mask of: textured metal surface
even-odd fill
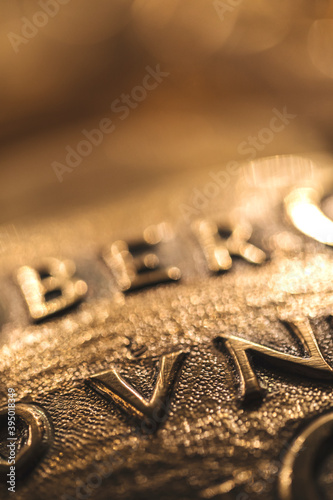
[[[263,399],[249,406],[239,400],[239,376],[229,352],[217,348],[215,339],[224,335],[233,335],[296,356],[306,356],[301,345],[280,319],[308,318],[325,361],[333,367],[333,347],[331,314],[333,309],[333,250],[299,233],[287,219],[283,209],[283,199],[295,185],[291,177],[264,183],[253,183],[245,176],[236,177],[200,214],[228,224],[246,218],[254,229],[251,241],[269,255],[269,259],[257,266],[233,257],[231,270],[217,275],[210,273],[201,247],[189,222],[183,219],[181,206],[191,198],[193,187],[204,186],[209,180],[202,176],[172,180],[170,184],[135,193],[120,202],[75,212],[63,219],[54,218],[17,228],[20,236],[7,246],[1,261],[1,352],[0,357],[2,406],[6,405],[7,387],[14,387],[20,401],[40,405],[52,419],[53,435],[49,448],[33,470],[19,481],[15,495],[18,500],[73,498],[110,499],[172,499],[215,498],[239,500],[276,499],[278,478],[286,450],[305,424],[333,409],[332,382],[312,379],[286,371],[254,356],[251,362],[258,379],[267,387]],[[103,248],[114,241],[140,237],[146,226],[166,221],[173,230],[173,237],[160,247],[160,259],[164,266],[177,266],[183,276],[178,283],[168,283],[123,295],[118,288],[116,280],[102,259]],[[35,266],[45,257],[75,260],[77,277],[88,284],[87,298],[64,314],[33,325],[15,276],[20,265]],[[171,392],[168,415],[149,432],[143,432],[142,425],[111,400],[107,400],[86,384],[88,378],[116,367],[118,373],[148,401],[152,396],[162,356],[177,350],[186,354]],[[315,170],[314,186],[331,174]],[[5,485],[0,485],[1,498],[10,497]],[[328,199],[325,210],[330,218],[333,214],[333,208]]]

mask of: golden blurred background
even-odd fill
[[[162,0],[12,0],[1,4],[0,29],[0,135],[1,149],[0,172],[0,224],[7,225],[33,217],[42,217],[66,211],[73,207],[118,198],[143,184],[158,183],[175,171],[210,170],[231,160],[240,161],[278,154],[330,153],[332,141],[333,0]]]

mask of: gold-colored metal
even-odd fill
[[[232,265],[232,256],[238,256],[250,263],[260,265],[266,260],[266,253],[259,249],[247,241],[251,236],[252,230],[249,225],[242,224],[236,225],[227,237],[220,237],[220,231],[227,231],[227,228],[219,227],[214,221],[202,219],[193,223],[193,229],[200,243],[207,261],[209,270],[214,272],[225,271],[229,270]]]
[[[251,186],[241,172],[200,216],[202,220],[233,221],[233,227],[243,226],[246,219],[253,230],[253,244],[266,253],[262,265],[249,265],[231,256],[232,245],[227,249],[232,260],[232,272],[212,273],[207,269],[207,258],[193,233],[193,227],[180,217],[180,204],[191,200],[191,185],[188,178],[183,186],[177,179],[143,196],[139,214],[136,200],[130,196],[107,206],[96,207],[27,228],[17,226],[16,237],[3,252],[1,262],[0,316],[1,328],[0,344],[1,398],[3,409],[8,403],[7,387],[14,387],[18,405],[35,405],[44,410],[54,430],[46,453],[42,453],[19,482],[15,496],[17,500],[73,498],[97,500],[142,498],[155,500],[215,498],[281,500],[278,495],[278,476],[283,468],[284,458],[300,429],[313,418],[333,410],[332,352],[333,270],[332,248],[302,234],[286,219],[281,209],[286,193],[295,188],[295,177],[288,185],[287,166],[283,170],[283,182],[265,177],[265,171],[253,177]],[[75,278],[67,267],[67,279],[83,281],[90,290],[81,300],[37,321],[30,314],[25,302],[37,285],[52,277],[51,269],[36,267],[31,282],[24,278],[27,296],[14,278],[21,267],[43,262],[44,255],[55,256],[63,255],[76,262]],[[142,275],[166,268],[169,262],[183,273],[177,287],[171,282],[156,283],[132,294],[121,294],[118,278],[99,257],[107,237],[116,242],[123,237],[126,215],[126,241],[132,241],[139,232],[144,235],[136,252],[127,244],[137,272],[141,265]],[[58,279],[62,289],[39,292],[39,300],[52,304],[66,292],[68,282],[62,274]],[[248,243],[249,231],[224,237],[220,227],[217,238]],[[5,462],[6,421],[1,419],[0,454]],[[264,387],[255,405],[240,404],[238,396],[257,396]],[[321,487],[329,493],[329,462],[323,474]],[[207,177],[198,174],[191,182],[204,188]],[[9,493],[4,483],[0,483],[0,499],[8,500]],[[314,172],[314,185],[321,185],[322,176],[320,168]],[[27,446],[27,434],[20,430],[21,446]],[[169,229],[158,224],[167,219]],[[329,208],[332,201],[328,197],[324,206]]]
[[[45,319],[70,307],[82,300],[87,292],[87,284],[82,280],[74,278],[75,270],[75,263],[72,261],[62,261],[55,258],[43,258],[37,268],[26,266],[22,266],[17,272],[17,280],[20,286],[28,307],[31,318],[36,321]]]
[[[289,218],[295,227],[304,234],[320,242],[333,247],[333,221],[324,214],[320,207],[320,194],[316,189],[308,188],[296,188],[286,197],[284,201],[287,214]]]
[[[130,243],[120,240],[112,243],[110,247],[103,252],[103,259],[112,272],[121,291],[125,292],[136,290],[147,286],[151,286],[166,282],[177,281],[181,278],[181,272],[178,267],[172,266],[165,267],[161,266],[158,256],[150,251],[164,240],[167,226],[162,223],[158,225],[149,227],[144,232],[144,239],[140,241]]]
[[[240,396],[245,400],[250,400],[257,397],[262,396],[262,388],[254,372],[249,359],[249,352],[255,353],[261,356],[268,358],[272,364],[276,364],[277,366],[300,374],[304,376],[325,379],[333,379],[333,369],[325,360],[320,350],[308,318],[304,318],[286,322],[301,342],[309,357],[300,357],[289,354],[261,345],[255,343],[242,338],[226,334],[217,338],[218,341],[223,339],[226,347],[235,362],[240,379]]]
[[[161,357],[159,369],[155,387],[152,396],[148,402],[143,396],[121,377],[117,369],[114,368],[109,371],[97,374],[87,380],[89,385],[103,396],[117,404],[124,410],[140,419],[146,418],[146,425],[156,424],[161,422],[162,414],[166,415],[169,397],[176,377],[184,360],[185,356],[185,352],[174,352]]]
[[[15,452],[15,459],[14,463],[15,471],[21,476],[25,474],[35,467],[38,461],[48,449],[51,443],[53,433],[51,424],[48,416],[42,408],[33,404],[20,403],[15,406],[16,418],[19,417],[27,428],[27,437],[21,448]],[[10,466],[7,460],[0,456],[0,474],[5,475],[9,474]],[[0,410],[0,418],[7,421],[8,408]],[[19,442],[15,441],[7,441],[14,445],[16,449]]]
[[[279,498],[282,500],[322,500],[323,496],[316,482],[315,472],[320,458],[320,451],[324,448],[327,443],[331,442],[333,435],[333,413],[319,417],[302,431],[291,445],[284,458],[279,478],[278,488],[279,492]]]

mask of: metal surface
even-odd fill
[[[321,210],[332,220],[333,210],[328,181],[331,177],[330,161],[313,163],[313,169],[295,180],[293,167],[300,159],[283,158],[283,177],[266,167],[279,159],[261,161],[243,169],[201,211],[194,199],[210,179],[201,174],[170,179],[169,184],[147,188],[114,203],[76,210],[64,217],[51,217],[17,227],[18,237],[8,242],[1,259],[1,393],[2,415],[6,408],[8,386],[14,388],[21,406],[32,405],[48,416],[52,430],[42,454],[33,453],[33,467],[17,481],[16,500],[72,499],[198,499],[207,498],[242,500],[299,498],[285,494],[284,475],[295,439],[309,423],[333,409],[332,388],[333,347],[331,314],[333,309],[333,249],[298,230],[283,202],[294,189],[308,187],[309,181],[326,199],[320,201]],[[143,240],[153,247],[152,269],[147,274],[147,260],[131,260],[135,272],[143,279],[139,290],[131,290],[131,276],[126,287],[119,282],[114,260],[105,261],[105,248],[119,251],[119,240],[128,244],[120,258],[128,275],[125,259],[131,256],[131,242]],[[177,281],[159,283],[145,276],[158,264],[162,270],[171,266],[180,270]],[[220,232],[201,239],[196,230],[198,220],[213,221]],[[304,478],[317,491],[317,468]],[[163,221],[169,237],[156,239],[156,229]],[[244,399],[247,383],[252,394],[260,391],[260,398]],[[80,298],[70,293],[69,284],[79,283]],[[11,498],[5,484],[0,484],[0,499]],[[22,449],[29,449],[29,437],[22,431]],[[326,474],[324,494],[329,499],[330,475]],[[30,313],[37,303],[44,305],[38,317]],[[230,264],[218,266],[222,249]],[[17,282],[17,271],[26,265],[23,278]],[[75,275],[65,264],[70,261],[75,262]],[[184,219],[184,203],[193,216]],[[24,431],[27,423],[23,414],[20,425]],[[323,214],[315,224],[327,224]],[[238,234],[236,227],[252,228]],[[1,436],[5,440],[5,425],[2,421]],[[227,226],[233,236],[222,233]],[[45,269],[45,262],[58,263]]]

